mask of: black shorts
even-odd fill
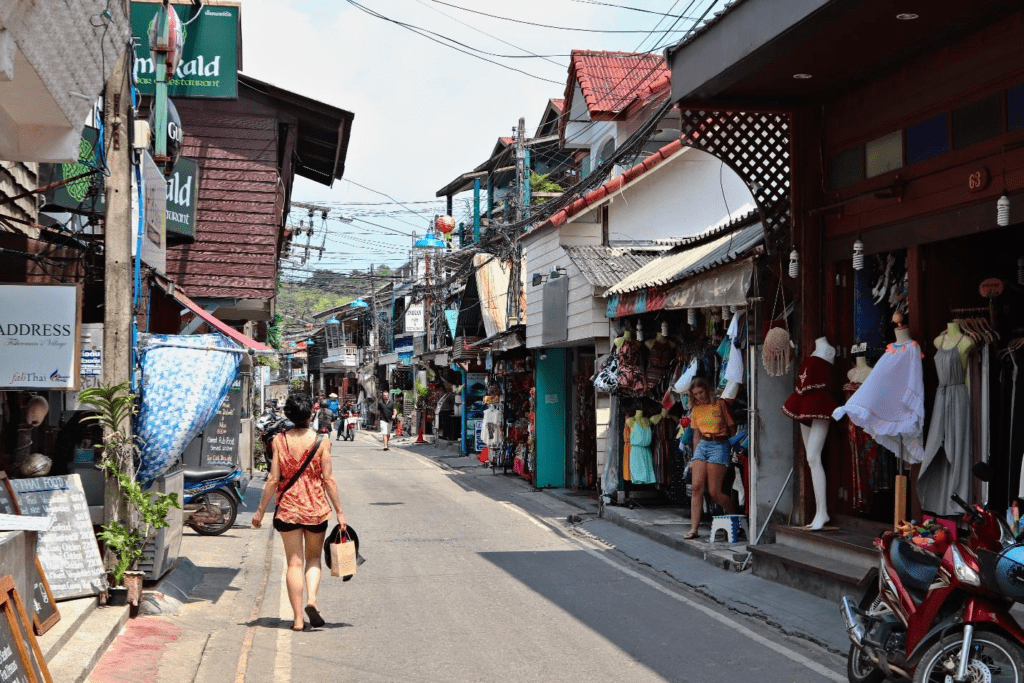
[[[318,524],[306,524],[288,523],[274,516],[273,523],[273,528],[280,532],[288,532],[301,529],[311,533],[326,533],[328,525],[328,520]]]

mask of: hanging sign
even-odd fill
[[[239,7],[235,5],[205,5],[196,13],[195,5],[172,5],[172,9],[178,13],[183,25],[184,39],[181,59],[167,87],[168,97],[183,97],[237,99],[237,73],[240,68]],[[151,96],[155,93],[156,75],[156,62],[149,48],[149,26],[159,10],[159,4],[154,2],[132,2],[131,16],[135,50],[135,73],[138,91]]]
[[[3,284],[0,288],[0,387],[66,390],[78,389],[79,371],[80,288],[75,285],[47,285]]]
[[[143,233],[141,241],[141,260],[162,275],[166,273],[166,228],[167,184],[164,175],[148,152],[143,152]],[[131,244],[136,245],[139,240],[133,239]]]
[[[181,157],[174,167],[173,171],[167,179],[166,218],[166,233],[169,244],[190,244],[195,241],[196,233],[195,223],[197,199],[199,192],[199,167],[195,160]]]
[[[993,299],[999,296],[1003,293],[1005,285],[1001,279],[997,278],[988,278],[981,283],[979,287],[979,292],[982,297]]]
[[[405,333],[421,333],[425,332],[424,304],[418,303],[416,304],[411,304],[408,308],[405,315]]]

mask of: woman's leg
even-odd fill
[[[707,476],[707,485],[710,494],[714,501],[720,505],[724,509],[727,514],[734,514],[735,507],[731,496],[722,490],[722,486],[727,470],[727,466],[723,465],[715,464],[709,462],[706,466]]]
[[[305,546],[305,580],[307,599],[307,604],[317,608],[317,595],[321,577],[321,554],[324,541],[325,533],[314,533],[304,530]]]
[[[303,587],[303,570],[305,560],[303,550],[303,530],[299,529],[280,533],[284,544],[287,565],[286,576],[286,583],[289,601],[293,610],[293,628],[302,629],[304,622],[302,599]]]
[[[693,459],[690,464],[691,470],[692,491],[691,504],[691,535],[696,536],[701,518],[703,501],[707,477],[707,463],[703,460]]]

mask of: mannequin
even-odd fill
[[[872,371],[872,367],[868,365],[866,357],[857,355],[854,367],[847,373],[847,378],[851,383],[862,384],[868,377]]]
[[[830,423],[829,419],[837,404],[829,390],[831,386],[831,369],[837,351],[824,336],[815,340],[815,350],[801,365],[798,373],[796,389],[783,406],[783,413],[800,422],[801,434],[811,475],[816,507],[815,515],[806,528],[810,530],[821,530],[828,521],[826,477],[822,461],[822,452],[827,436]]]
[[[666,342],[671,343],[671,340],[667,340],[668,330],[668,322],[662,322],[660,330],[654,338],[650,339],[645,342],[648,348],[652,348],[657,343]]]
[[[627,418],[626,422],[629,429],[628,443],[630,444],[629,465],[630,481],[637,484],[650,484],[656,481],[653,466],[653,455],[651,450],[652,436],[651,428],[652,420],[645,417],[642,409],[638,409],[632,418]]]
[[[895,332],[896,344],[902,344],[911,341],[909,327],[903,323],[904,319],[900,313],[895,313],[892,319],[895,324],[896,322]]]
[[[968,364],[968,358],[975,346],[974,340],[963,332],[956,321],[952,321],[947,324],[947,328],[935,338],[934,343],[937,348],[943,350],[948,350],[957,349],[960,355],[962,366],[966,371]]]
[[[621,348],[624,342],[632,339],[632,334],[628,328],[623,330],[621,335],[615,339],[613,343],[616,348]]]

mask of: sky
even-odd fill
[[[397,267],[407,260],[413,230],[424,235],[435,213],[444,213],[444,200],[435,198],[435,191],[487,159],[499,136],[509,136],[520,117],[525,117],[527,134],[532,136],[549,98],[563,98],[571,49],[659,52],[680,38],[693,21],[681,20],[671,36],[664,33],[679,15],[700,16],[713,0],[385,0],[242,0],[244,74],[355,113],[344,176],[331,188],[297,177],[291,200],[333,207],[325,224],[317,215],[311,244],[327,248],[321,262],[314,251],[304,267],[295,259],[285,264],[284,276],[298,276],[308,267],[342,271],[382,264]],[[496,65],[462,53],[360,10],[353,1],[383,16],[437,33],[483,51],[505,55],[545,55],[546,59],[490,57]],[[545,28],[474,13],[463,8],[512,19],[580,30]],[[290,218],[308,220],[304,212],[296,209]],[[350,224],[337,219],[343,214],[354,219]]]

